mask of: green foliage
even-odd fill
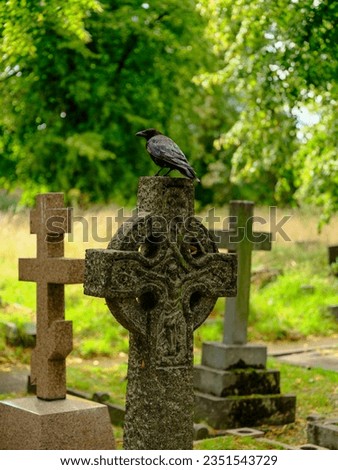
[[[149,3],[137,1],[57,0],[36,2],[29,0],[11,0],[0,3],[0,50],[2,65],[0,72],[0,185],[7,190],[19,187],[23,192],[23,203],[30,203],[37,191],[64,191],[72,201],[84,205],[91,202],[124,201],[134,198],[138,176],[156,171],[144,148],[144,144],[134,137],[135,132],[146,127],[156,127],[175,138],[203,180],[196,189],[196,196],[202,206],[211,202],[222,205],[230,199],[251,199],[257,202],[285,204],[305,202],[323,207],[322,218],[325,223],[338,207],[337,128],[337,101],[338,51],[337,28],[338,4],[329,0],[265,0],[186,0],[155,0]]]
[[[285,340],[297,340],[311,336],[328,336],[337,333],[337,322],[329,312],[327,306],[338,304],[338,280],[332,274],[327,262],[326,247],[319,244],[299,244],[290,243],[283,245],[277,245],[273,247],[273,255],[269,252],[254,252],[254,269],[266,265],[273,269],[281,270],[281,274],[273,281],[265,283],[252,282],[250,294],[250,308],[248,332],[248,337],[250,342]],[[223,333],[223,322],[225,303],[224,299],[218,299],[214,311],[209,318],[195,333],[195,347],[200,348],[203,341],[222,341]],[[304,288],[302,286],[312,286],[313,290]]]
[[[327,310],[328,306],[337,302],[337,285],[321,277],[302,270],[301,274],[293,271],[281,276],[277,281],[262,288],[260,292],[254,291],[251,302],[252,306],[250,317],[251,331],[254,331],[255,336],[261,336],[273,340],[294,339],[310,336],[315,330],[317,335],[330,335],[337,331],[334,320]],[[313,289],[308,291],[302,286],[311,285]],[[278,315],[271,313],[278,311]]]
[[[229,150],[231,161],[222,160],[221,170],[215,182],[227,176],[231,166],[230,178],[233,183],[244,187],[243,192],[256,201],[276,201],[280,203],[306,201],[317,204],[324,208],[326,220],[338,207],[337,179],[338,175],[337,158],[337,102],[338,46],[336,25],[338,14],[338,4],[329,0],[280,1],[244,0],[201,0],[200,5],[201,13],[209,19],[208,31],[214,42],[214,49],[219,58],[218,72],[201,75],[199,82],[211,89],[215,83],[223,85],[236,102],[240,114],[230,129],[221,135],[215,144],[220,151]],[[312,121],[307,129],[306,122]]]
[[[207,439],[195,442],[194,447],[195,450],[244,450],[269,450],[278,448],[279,447],[270,443],[257,441],[256,439],[248,437],[219,436],[211,439]],[[248,462],[248,459],[240,455],[239,462],[243,459],[243,465],[245,461]]]
[[[0,123],[3,133],[0,148],[2,155],[0,166],[1,182],[7,188],[17,185],[21,186],[29,196],[39,190],[61,190],[78,194],[79,202],[104,201],[121,196],[126,199],[135,193],[138,175],[153,173],[152,163],[141,142],[133,136],[140,128],[156,126],[176,137],[184,149],[190,148],[195,157],[203,158],[203,147],[189,127],[196,126],[198,107],[202,105],[206,94],[198,94],[196,85],[191,82],[191,77],[208,64],[209,43],[202,38],[205,22],[196,10],[194,1],[182,2],[177,0],[157,1],[142,4],[135,0],[127,3],[102,1],[101,6],[94,0],[90,2],[73,0],[61,2],[10,2],[11,8],[1,7],[0,28],[4,70],[1,75],[0,88],[3,113]]]

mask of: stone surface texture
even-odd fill
[[[321,419],[312,421],[308,421],[307,426],[307,432],[308,442],[323,447],[333,450],[338,450],[338,417],[329,419],[329,418],[321,420]]]
[[[236,295],[236,256],[219,253],[207,230],[194,215],[194,186],[190,180],[165,177],[145,177],[140,179],[138,194],[138,213],[121,226],[106,250],[86,250],[85,294],[106,298],[108,307],[114,316],[130,333],[130,342],[126,412],[124,428],[124,448],[129,449],[191,449],[193,440],[193,331],[205,321],[219,296]]]
[[[255,396],[257,395],[245,396],[216,397],[209,394],[204,394],[199,392],[195,392],[195,400],[196,404],[195,411],[195,418],[197,421],[204,420],[211,426],[216,429],[225,429],[248,426],[255,426],[265,424],[270,424],[279,425],[293,422],[295,419],[295,397],[291,395],[272,395],[274,394]]]
[[[264,346],[251,344],[243,345],[236,345],[213,342],[204,342],[202,348],[202,364],[206,366],[222,370],[233,369],[243,369],[248,368],[263,369],[266,367],[267,353],[267,348]]]
[[[1,424],[0,443],[0,449],[33,450],[52,450],[115,449],[115,444],[107,406],[67,395],[67,399],[50,402],[33,397],[22,398],[0,402],[0,420]]]
[[[37,235],[37,259],[19,259],[19,280],[37,282],[37,333],[36,346],[32,354],[31,367],[31,383],[36,384],[38,397],[43,399],[50,400],[65,398],[66,394],[66,372],[65,359],[72,349],[72,323],[65,320],[64,284],[82,283],[84,276],[84,259],[64,259],[64,234],[70,232],[71,222],[71,208],[64,208],[64,197],[62,193],[48,193],[38,195],[36,199],[36,208],[31,211],[30,224],[30,232]]]

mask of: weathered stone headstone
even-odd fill
[[[333,245],[328,247],[328,260],[330,265],[336,262],[337,262],[338,256],[338,245]]]
[[[338,262],[338,245],[333,245],[328,247],[328,257],[329,265],[333,265]],[[335,276],[338,276],[338,270],[332,270]]]
[[[70,222],[70,208],[63,208],[63,193],[52,193],[37,195],[37,207],[31,211],[30,224],[30,232],[37,235],[37,256],[33,259],[19,259],[19,280],[37,282],[37,339],[31,362],[31,383],[36,384],[38,397],[43,399],[50,400],[65,398],[66,394],[66,374],[65,359],[72,349],[72,322],[65,320],[64,284],[83,283],[84,259],[64,259],[64,234],[69,232]]]
[[[130,333],[130,341],[126,411],[124,426],[124,448],[129,449],[191,449],[193,440],[193,410],[194,404],[193,381],[193,331],[201,325],[209,314],[219,296],[235,295],[236,275],[236,256],[219,254],[205,227],[194,217],[194,203],[193,184],[190,180],[165,177],[142,177],[139,182],[138,199],[138,213],[122,226],[105,250],[86,250],[85,294],[105,298],[109,309],[115,317]]]
[[[267,350],[265,346],[247,343],[247,331],[249,308],[252,250],[271,250],[271,235],[266,232],[253,232],[253,214],[254,204],[249,201],[231,201],[230,206],[230,226],[228,231],[214,231],[219,248],[226,248],[231,253],[238,253],[237,297],[226,299],[223,342],[205,342],[202,346],[202,364],[195,367],[194,378],[196,401],[195,415],[198,420],[202,419],[215,428],[222,428],[252,426],[267,422],[281,424],[293,421],[295,416],[295,396],[280,396],[280,375],[278,370],[266,370]]]
[[[238,258],[237,294],[236,297],[226,299],[226,306],[224,320],[224,327],[223,340],[224,344],[247,344],[247,335],[249,311],[250,291],[252,259],[252,251],[271,251],[271,234],[267,232],[253,232],[254,203],[250,201],[230,201],[230,226],[228,232],[216,232],[216,235],[220,235],[221,239],[218,248],[226,248],[229,252],[236,253]]]
[[[223,357],[222,367],[226,369],[238,367],[245,364],[249,367],[264,367],[267,355],[267,350],[265,346],[247,344],[247,332],[249,312],[250,289],[252,256],[252,250],[271,251],[271,234],[267,232],[253,232],[254,203],[250,201],[231,201],[229,208],[229,230],[219,230],[214,232],[218,248],[226,249],[231,253],[236,253],[238,258],[237,295],[236,297],[226,299],[223,336],[223,343],[208,342],[203,344],[203,356]]]
[[[338,450],[338,417],[320,417],[322,416],[314,417],[309,416],[307,420],[307,432],[308,442],[318,446],[333,450]]]
[[[0,449],[106,449],[113,448],[113,437],[107,408],[103,405],[71,397],[66,397],[66,372],[65,359],[72,349],[72,322],[65,320],[64,284],[83,283],[84,271],[84,259],[64,259],[64,234],[70,231],[71,210],[63,207],[63,193],[48,193],[38,195],[36,208],[32,210],[30,219],[31,233],[37,235],[37,257],[33,259],[19,259],[19,280],[37,282],[37,325],[36,346],[32,354],[31,369],[31,381],[36,384],[37,396],[4,401],[0,402],[0,421],[2,429],[0,436]]]

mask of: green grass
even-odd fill
[[[82,295],[82,286],[66,286],[66,299],[67,318],[73,321],[74,329],[74,350],[76,354],[82,357],[87,358],[98,356],[116,356],[121,352],[128,353],[129,336],[128,333],[114,318],[110,313],[103,299],[99,299]]]
[[[311,234],[311,242],[303,243],[298,242],[274,243],[272,252],[253,252],[253,270],[267,268],[280,270],[281,274],[274,280],[268,282],[256,279],[251,285],[251,309],[249,319],[248,340],[261,342],[299,339],[316,336],[330,336],[338,333],[338,324],[327,312],[328,304],[338,304],[338,278],[333,275],[327,264],[327,243]],[[73,320],[74,348],[67,362],[67,383],[70,388],[75,388],[91,394],[95,392],[109,392],[112,402],[124,405],[127,382],[126,378],[127,370],[128,332],[117,323],[110,313],[103,299],[83,296],[82,285],[66,286],[66,320]],[[36,293],[35,283],[18,281],[17,259],[21,257],[35,257],[35,237],[29,235],[28,214],[22,214],[18,217],[0,213],[0,236],[5,242],[0,247],[0,261],[2,272],[0,283],[0,366],[5,368],[10,364],[29,363],[32,349],[6,344],[4,322],[14,322],[21,332],[25,323],[35,321]],[[266,432],[265,437],[292,445],[298,445],[306,442],[306,416],[312,413],[325,414],[336,413],[337,406],[338,382],[337,373],[318,369],[309,370],[271,360],[267,366],[281,370],[282,392],[297,395],[297,417],[295,423],[283,426],[260,427]],[[203,341],[221,341],[223,332],[224,299],[219,299],[213,311],[205,323],[195,333],[195,362],[200,362],[200,348]],[[196,449],[266,449],[270,446],[248,437],[223,436],[210,439],[196,445]],[[66,256],[84,257],[84,249],[96,246],[90,241],[86,243],[76,242],[66,244]],[[294,223],[294,231],[299,237],[300,226],[306,235],[307,223]],[[120,446],[122,433],[120,427],[115,429]],[[301,289],[303,285],[313,285],[313,291]]]
[[[330,271],[327,262],[326,244],[319,240],[306,243],[294,242],[274,243],[272,252],[253,252],[253,270],[264,268],[281,270],[281,274],[273,282],[255,280],[251,285],[250,311],[248,333],[249,341],[295,340],[313,336],[327,336],[338,333],[338,324],[327,311],[327,305],[338,304],[338,279]],[[4,223],[0,227],[2,238],[7,242],[0,247],[0,261],[2,268],[2,276],[0,280],[0,321],[15,322],[20,329],[24,323],[35,321],[36,289],[34,283],[18,281],[18,272],[17,261],[18,257],[35,257],[35,237],[28,235],[28,214],[17,217],[3,214]],[[78,285],[66,286],[66,319],[73,321],[74,335],[74,354],[85,359],[103,355],[115,357],[119,352],[128,352],[128,334],[111,315],[103,300],[83,295],[82,286]],[[219,299],[213,311],[205,323],[195,333],[195,347],[199,350],[202,342],[210,340],[221,341],[223,332],[224,299]],[[92,246],[91,242],[83,243],[79,242],[66,242],[67,256],[83,256],[85,248]],[[4,330],[0,327],[0,348],[3,360],[16,357],[12,350],[7,348],[4,341]],[[302,285],[310,285],[314,288],[313,292],[303,290]],[[73,239],[78,239],[78,233]]]
[[[338,278],[333,275],[327,263],[326,246],[318,242],[309,244],[295,243],[276,245],[271,252],[254,252],[253,261],[253,271],[262,269],[281,270],[276,279],[269,282],[263,277],[251,283],[249,326],[248,324],[248,341],[259,341],[295,340],[313,336],[329,336],[338,332],[338,324],[328,311],[328,305],[338,304]],[[199,348],[202,341],[222,341],[223,329],[223,320],[225,304],[224,299],[219,299],[212,314],[196,333],[196,344]],[[303,286],[313,286],[313,291],[303,288]]]
[[[279,426],[267,425],[255,427],[265,432],[264,437],[284,444],[295,446],[307,443],[306,428],[306,418],[311,414],[319,414],[328,416],[337,414],[338,376],[336,372],[319,369],[313,369],[309,370],[305,368],[282,363],[275,359],[268,359],[268,368],[281,370],[281,390],[283,394],[294,394],[297,398],[296,419],[294,423]],[[96,392],[104,392],[110,395],[109,401],[114,404],[124,405],[127,381],[126,377],[127,371],[127,357],[122,355],[112,359],[102,358],[82,360],[75,357],[73,352],[68,360],[67,375],[67,384],[69,388],[74,388],[92,396]],[[278,448],[278,444],[274,445],[261,442],[249,437],[243,437],[221,436],[196,443],[195,449],[263,449]],[[121,446],[122,429],[114,426],[115,433]],[[0,396],[1,400],[7,396]]]
[[[220,437],[202,440],[195,443],[194,446],[194,450],[269,450],[273,449],[277,450],[281,450],[283,448],[280,446],[271,444],[271,443],[260,442],[260,441],[253,438],[247,437],[220,436]]]
[[[113,361],[104,360],[104,358],[100,358],[100,360],[90,363],[89,361],[72,363],[67,367],[67,383],[68,387],[73,388],[92,395],[98,392],[102,392],[109,393],[112,402],[119,405],[125,405],[125,398],[127,382],[127,358],[126,356],[123,363],[116,363]]]
[[[297,398],[296,419],[294,423],[279,426],[265,425],[256,428],[262,430],[265,438],[284,444],[295,446],[307,443],[306,428],[306,417],[312,414],[330,415],[337,414],[338,376],[336,372],[319,369],[313,369],[309,370],[305,368],[282,363],[275,359],[269,359],[267,365],[268,369],[279,369],[281,374],[281,390],[283,394],[294,394]],[[101,358],[97,360],[70,360],[67,370],[67,379],[68,387],[80,390],[91,395],[96,392],[104,392],[110,395],[110,402],[124,406],[127,381],[126,377],[127,371],[127,357],[120,356],[117,360]],[[274,445],[258,441],[249,437],[221,436],[201,441],[195,444],[194,449],[264,449],[279,448],[278,444]],[[122,431],[120,427],[114,427],[115,431],[121,443]]]

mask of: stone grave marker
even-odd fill
[[[312,415],[307,418],[307,432],[308,442],[315,445],[329,449],[334,450],[338,450],[338,417],[325,417],[321,416],[315,417]]]
[[[86,250],[85,294],[105,298],[111,313],[130,333],[130,341],[126,411],[124,426],[124,449],[192,449],[194,396],[193,389],[193,331],[205,321],[219,296],[235,295],[236,277],[236,255],[219,253],[207,230],[194,216],[194,201],[193,184],[189,179],[162,177],[144,177],[139,180],[138,201],[138,213],[122,225],[105,250]]]
[[[29,397],[0,401],[0,421],[2,429],[0,436],[0,449],[113,449],[113,437],[108,412],[105,406],[72,397],[66,397],[66,368],[65,359],[72,349],[72,322],[65,320],[64,284],[83,283],[84,269],[84,259],[64,259],[64,234],[70,231],[71,221],[71,209],[63,207],[63,193],[38,194],[36,208],[31,211],[30,224],[30,232],[37,235],[37,255],[35,259],[19,259],[19,280],[37,282],[37,323],[36,346],[32,354],[31,369],[31,382],[36,385],[37,397]]]
[[[336,262],[338,258],[338,245],[333,245],[328,247],[328,260],[330,265]]]
[[[328,247],[328,259],[329,265],[334,265],[337,261],[338,263],[338,245],[333,245]],[[335,276],[338,276],[338,270],[332,270]]]
[[[197,421],[202,419],[215,428],[227,428],[257,425],[263,423],[283,424],[295,420],[295,396],[280,396],[280,375],[278,370],[266,370],[267,349],[264,345],[247,344],[247,330],[249,309],[252,250],[271,250],[271,234],[266,232],[253,232],[253,216],[254,204],[250,201],[230,201],[230,226],[228,231],[214,231],[214,235],[218,241],[218,247],[227,249],[231,253],[238,253],[237,297],[226,299],[223,342],[205,342],[202,346],[202,364],[195,367],[194,381],[196,400],[195,414]]]

